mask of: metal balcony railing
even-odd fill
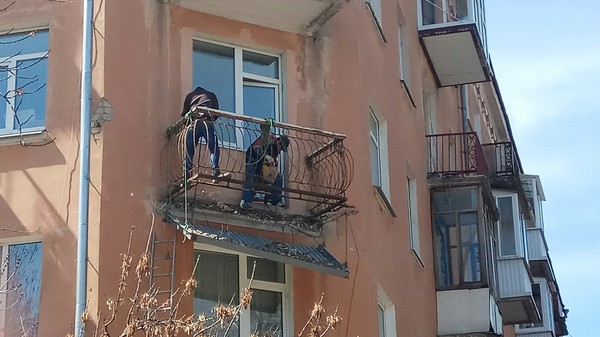
[[[429,154],[428,172],[429,176],[456,176],[479,175],[488,175],[489,170],[484,155],[483,149],[475,132],[470,132],[466,133],[457,133],[430,135],[426,135]]]
[[[267,195],[274,192],[283,193],[285,198],[308,201],[310,215],[319,215],[337,210],[345,206],[347,199],[345,192],[351,183],[353,175],[353,161],[351,155],[344,146],[345,135],[331,132],[222,111],[202,107],[195,110],[218,119],[213,122],[220,152],[219,167],[222,173],[229,173],[228,177],[217,180],[220,187],[242,191],[246,180],[246,151],[252,142],[268,132],[277,137],[284,135],[290,140],[286,152],[281,152],[278,159],[279,172],[283,180],[282,188],[266,182],[258,174],[251,185],[258,195]],[[190,179],[184,181],[186,150],[186,139],[193,130],[194,121],[183,118],[167,129],[168,142],[162,152],[161,157],[162,171],[171,188],[170,197],[175,198],[198,185],[214,185],[210,154],[206,140],[200,137],[201,143],[196,147],[191,171],[188,175]]]
[[[489,173],[491,177],[499,177],[506,176],[519,177],[520,173],[519,163],[516,154],[514,146],[511,142],[502,142],[498,143],[483,144],[482,146],[489,168]]]

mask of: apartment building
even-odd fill
[[[298,334],[315,302],[324,294],[323,305],[344,318],[331,336],[567,336],[566,315],[544,237],[542,203],[545,198],[539,177],[524,173],[487,49],[484,0],[171,0],[102,1],[94,3],[93,83],[87,280],[88,335],[103,324],[107,299],[116,296],[122,254],[130,243],[132,254],[138,256],[149,246],[152,253],[150,282],[166,300],[192,273],[200,284],[192,296],[181,303],[180,312],[206,314],[217,303],[239,302],[239,293],[252,279],[253,303],[242,312],[232,335],[272,332],[284,337]],[[0,251],[8,269],[1,275],[13,291],[0,295],[0,336],[18,336],[27,328],[33,336],[62,336],[72,328],[74,320],[78,201],[78,165],[82,14],[79,3],[18,0],[0,13],[0,126]],[[218,96],[219,109],[197,109],[210,117],[218,140],[219,170],[228,176],[214,177],[211,163],[217,150],[202,136],[196,148],[189,146],[195,130],[185,129],[186,119],[181,119],[183,97],[196,87],[206,88]],[[247,159],[247,150],[257,138],[269,145],[285,138],[274,181],[250,178],[259,164]],[[256,192],[249,207],[239,207],[244,191]]]

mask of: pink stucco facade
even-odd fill
[[[277,55],[281,63],[281,112],[286,123],[345,134],[344,146],[353,156],[354,176],[347,193],[348,203],[358,211],[324,225],[321,238],[313,239],[299,233],[261,226],[238,226],[227,218],[206,224],[283,241],[308,244],[323,243],[350,271],[348,279],[290,266],[288,304],[284,310],[293,318],[286,321],[285,337],[293,336],[301,329],[315,301],[324,293],[324,304],[330,311],[337,305],[343,322],[330,336],[377,336],[379,332],[378,306],[382,292],[395,309],[396,336],[437,337],[438,321],[426,134],[463,133],[464,122],[459,86],[439,87],[419,40],[416,0],[382,1],[382,32],[364,1],[350,0],[311,36],[280,30],[216,16],[168,2],[148,0],[96,0],[93,63],[93,111],[102,96],[110,101],[115,114],[91,140],[88,273],[87,282],[90,319],[86,324],[89,336],[96,329],[98,313],[106,314],[105,299],[116,295],[121,253],[126,250],[130,228],[135,227],[132,251],[136,257],[145,249],[151,225],[158,238],[177,238],[176,285],[191,274],[194,267],[194,242],[184,239],[173,224],[163,223],[158,207],[168,188],[161,170],[161,151],[165,145],[164,129],[179,119],[183,97],[193,86],[193,39]],[[19,0],[0,15],[0,31],[49,29],[49,45],[45,133],[29,138],[33,145],[53,140],[44,146],[20,146],[10,137],[0,138],[0,234],[2,245],[25,238],[43,243],[38,336],[64,336],[72,327],[75,309],[76,240],[78,227],[79,117],[81,42],[81,3]],[[497,101],[484,94],[479,84],[467,84],[470,123],[480,125],[481,144],[508,137],[509,133]],[[385,145],[383,195],[373,187],[369,128],[370,110],[380,122]],[[407,178],[415,180],[418,225],[418,253],[411,248]],[[237,205],[242,192],[211,187],[226,204]],[[406,81],[400,81],[398,25],[404,28],[403,42]],[[304,211],[305,205],[293,200],[280,212]],[[192,299],[182,302],[183,311],[193,313]],[[505,326],[505,336],[515,336],[512,326]]]

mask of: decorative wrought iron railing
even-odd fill
[[[201,119],[182,118],[167,129],[168,142],[162,152],[161,157],[162,171],[171,188],[170,197],[175,198],[198,185],[214,184],[218,182],[221,187],[242,191],[246,182],[246,151],[253,141],[269,133],[276,137],[286,136],[289,141],[286,151],[280,153],[278,160],[279,173],[282,179],[282,186],[266,182],[257,173],[251,186],[258,196],[274,193],[283,193],[285,198],[308,201],[310,215],[319,215],[338,210],[346,205],[347,198],[345,192],[351,183],[353,175],[353,161],[350,153],[344,146],[345,135],[316,129],[201,107],[195,110],[195,115],[211,116],[220,151],[219,170],[229,176],[215,179],[210,158],[210,153],[206,139],[200,137],[200,143],[196,146],[191,171],[185,180],[186,141],[193,143],[194,123],[200,123],[201,127],[207,127]],[[269,136],[262,139],[273,139]]]
[[[483,144],[482,146],[489,168],[490,177],[497,177],[508,176],[519,177],[520,173],[519,163],[518,161],[513,143],[509,142],[500,142],[498,143]]]
[[[479,175],[487,175],[489,171],[483,149],[475,132],[470,132],[466,133],[455,133],[432,135],[426,135],[429,152],[428,171],[429,176],[456,176]]]

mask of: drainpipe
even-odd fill
[[[469,123],[469,115],[468,96],[467,85],[461,85],[460,88],[461,109],[462,113],[463,132],[466,133],[466,132],[470,132],[471,130]]]
[[[81,72],[81,94],[80,127],[80,154],[79,207],[77,245],[77,265],[76,284],[75,329],[74,331],[75,337],[85,337],[85,327],[82,320],[82,315],[86,307],[87,265],[88,223],[89,199],[90,143],[91,115],[91,97],[92,79],[91,75],[92,62],[93,16],[93,0],[84,0],[83,7],[83,28]]]

